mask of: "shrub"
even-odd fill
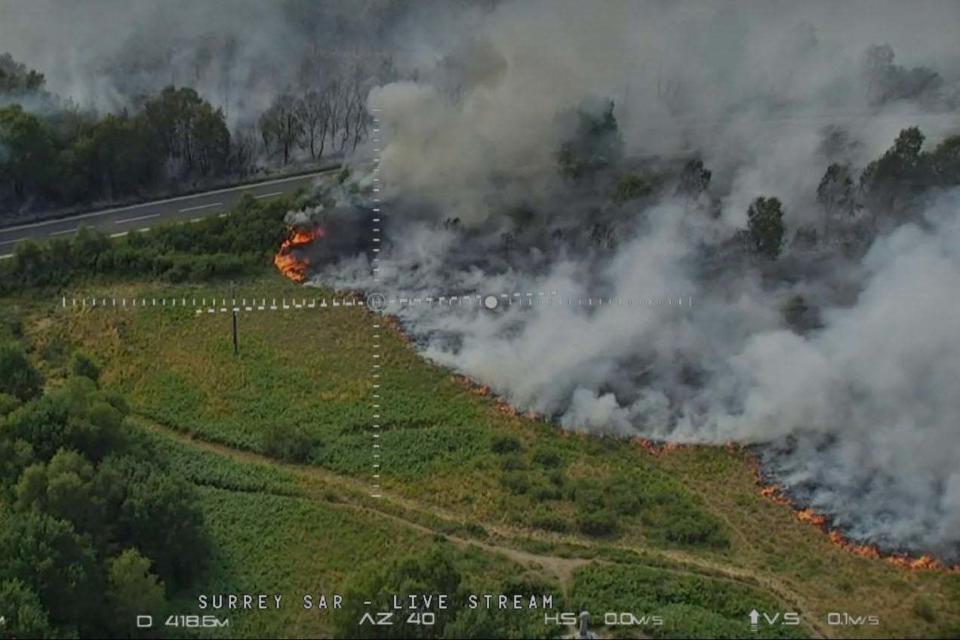
[[[39,373],[32,365],[19,345],[12,343],[0,345],[0,393],[7,393],[23,401],[29,400],[40,393],[43,381]]]
[[[514,436],[506,435],[495,438],[491,443],[491,450],[495,453],[500,454],[504,454],[521,450],[521,442]]]
[[[577,528],[583,534],[595,537],[607,537],[612,536],[616,533],[617,527],[617,522],[616,517],[613,512],[605,508],[600,509],[582,510],[577,514]]]
[[[83,376],[98,382],[101,371],[101,366],[89,356],[81,352],[75,352],[71,358],[70,367],[70,372],[74,375]]]
[[[532,458],[534,462],[544,467],[555,468],[563,466],[564,461],[561,455],[556,451],[548,449],[538,449],[533,452]]]
[[[541,529],[561,533],[570,531],[570,524],[566,518],[541,506],[536,509],[530,519],[530,524],[535,527]]]
[[[273,424],[264,432],[264,450],[269,456],[290,462],[303,463],[311,458],[315,444],[312,438],[303,426],[286,427],[280,424]]]
[[[518,495],[527,493],[530,488],[529,481],[524,473],[517,471],[509,471],[502,474],[500,480],[502,485],[512,493]]]
[[[936,621],[936,615],[935,606],[929,598],[921,595],[914,600],[912,611],[917,617],[927,622],[932,623]]]
[[[511,453],[503,456],[500,461],[500,465],[503,470],[521,470],[526,469],[527,465],[523,458],[518,453]]]

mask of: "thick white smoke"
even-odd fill
[[[889,147],[900,128],[919,124],[934,142],[955,126],[959,5],[878,3],[648,4],[524,3],[469,14],[470,33],[419,34],[415,65],[426,71],[418,81],[380,87],[369,99],[389,129],[382,164],[392,220],[379,288],[394,297],[531,293],[545,304],[468,310],[409,305],[393,307],[428,356],[489,385],[515,405],[557,418],[565,427],[706,443],[734,441],[761,444],[765,464],[797,498],[832,516],[852,537],[895,548],[960,557],[960,392],[960,303],[953,293],[960,274],[960,193],[943,194],[922,219],[877,238],[861,260],[824,248],[808,254],[789,248],[776,266],[751,264],[725,249],[754,197],[774,194],[785,202],[788,228],[822,221],[815,190],[828,163],[839,159],[859,168]],[[610,209],[609,194],[584,194],[558,178],[555,151],[573,133],[562,114],[596,97],[613,97],[628,155],[671,157],[698,154],[714,173],[710,205],[663,195]],[[613,221],[614,248],[605,252],[571,239],[545,241],[555,230],[588,229],[596,220]],[[786,325],[781,308],[796,293],[821,307],[820,327],[801,334]],[[336,284],[372,288],[368,265],[360,258],[321,275]],[[519,230],[512,245],[500,233],[514,229],[502,214],[519,205],[538,211],[538,230]],[[916,89],[903,79],[927,77],[919,65],[936,69],[942,81]],[[893,64],[883,49],[865,58],[869,46],[886,44],[897,54]],[[843,132],[830,147],[826,127]],[[693,306],[663,304],[667,300],[693,300]],[[623,304],[585,303],[599,298]],[[440,223],[456,216],[464,225]]]

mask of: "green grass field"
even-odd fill
[[[405,555],[438,546],[448,547],[466,581],[492,589],[520,578],[555,589],[569,608],[664,614],[666,625],[641,629],[651,637],[749,636],[746,614],[751,608],[801,612],[805,626],[780,632],[842,637],[960,635],[960,574],[909,572],[883,561],[858,557],[832,545],[821,531],[797,520],[791,509],[762,497],[755,484],[751,454],[739,449],[690,447],[654,454],[635,443],[564,433],[555,426],[502,412],[494,399],[478,395],[449,372],[424,361],[389,325],[360,307],[242,313],[240,319],[240,356],[233,355],[229,313],[195,314],[192,309],[60,309],[58,294],[2,299],[3,331],[20,335],[51,386],[57,384],[74,350],[92,354],[103,366],[102,385],[124,393],[134,415],[131,428],[144,429],[168,454],[178,472],[196,484],[216,552],[196,593],[250,592],[283,593],[290,602],[307,593],[339,593],[350,580]],[[233,614],[229,636],[326,635],[335,630],[331,615],[289,607],[278,612]],[[230,297],[230,291],[187,285],[152,286],[129,283],[88,285],[75,295],[199,298]],[[273,274],[237,283],[237,297],[332,297],[332,292],[298,287]],[[828,627],[824,617],[831,611],[880,615],[881,627]],[[374,404],[379,404],[380,498],[372,498]],[[373,340],[379,340],[381,384],[377,403],[371,379]],[[195,592],[175,595],[183,613],[195,613]],[[629,637],[642,630],[624,627],[615,632]]]

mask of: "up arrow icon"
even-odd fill
[[[760,616],[759,612],[754,608],[749,614],[751,629],[753,631],[757,631]]]

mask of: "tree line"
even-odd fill
[[[163,225],[146,232],[133,231],[121,238],[110,238],[103,232],[84,226],[72,238],[56,238],[42,242],[27,239],[17,245],[12,259],[0,262],[0,295],[30,287],[64,285],[79,278],[109,275],[127,278],[147,277],[173,283],[187,281],[202,282],[217,278],[234,277],[257,272],[270,264],[270,257],[286,236],[285,213],[295,204],[288,198],[280,198],[269,202],[256,200],[248,194],[232,210],[229,217],[209,217],[193,223]]]
[[[386,62],[375,68],[360,60],[349,67],[327,61],[302,66],[300,91],[280,93],[254,123],[229,129],[223,110],[211,104],[192,88],[169,86],[155,95],[138,96],[127,109],[102,116],[56,98],[46,91],[44,75],[0,54],[0,219],[3,209],[20,210],[143,197],[234,178],[242,179],[266,165],[286,165],[297,159],[316,161],[326,155],[346,153],[355,149],[368,134],[371,120],[365,100],[375,78],[386,78],[393,68]]]
[[[74,109],[35,113],[16,103],[0,107],[0,147],[5,151],[0,157],[0,202],[10,207],[23,208],[35,203],[42,205],[65,205],[81,202],[121,199],[173,186],[241,172],[240,160],[234,152],[222,111],[212,106],[191,89],[168,87],[158,95],[145,98],[138,109],[100,117]]]
[[[960,185],[960,134],[950,135],[931,149],[924,149],[925,136],[916,126],[901,131],[889,149],[858,172],[849,162],[833,162],[827,167],[818,185],[815,199],[821,208],[820,225],[803,225],[794,230],[793,241],[796,245],[809,248],[825,243],[835,243],[848,247],[866,247],[877,232],[916,217],[926,196],[934,191]],[[609,173],[620,176],[614,181],[610,199],[617,205],[663,193],[662,186],[672,183],[676,185],[674,196],[695,201],[707,192],[712,175],[698,158],[688,160],[675,175],[623,171],[623,143],[611,100],[598,108],[577,110],[573,136],[561,145],[556,155],[560,175],[573,182],[605,180]],[[734,240],[758,256],[776,260],[788,242],[783,204],[777,197],[760,195],[749,203],[747,212],[748,226],[736,234]],[[609,245],[612,230],[597,222],[591,237],[598,243]]]
[[[190,585],[202,570],[210,547],[191,484],[170,472],[165,459],[127,423],[128,408],[121,397],[98,388],[99,366],[83,353],[75,353],[70,365],[70,376],[56,389],[43,390],[43,381],[16,340],[0,343],[0,505],[0,612],[5,618],[4,631],[16,637],[128,637],[135,632],[135,616],[142,613],[165,614],[168,594]]]

